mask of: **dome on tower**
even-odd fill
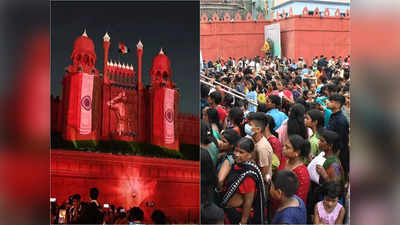
[[[70,57],[73,61],[73,65],[77,66],[80,65],[84,65],[88,66],[88,71],[90,71],[92,67],[94,67],[96,59],[96,57],[94,43],[88,36],[85,29],[82,35],[77,38],[74,42],[74,48]]]
[[[74,42],[74,52],[83,52],[91,54],[95,54],[95,50],[94,43],[88,36],[85,29],[83,34],[77,38]]]
[[[158,55],[153,58],[152,65],[150,72],[150,76],[155,77],[160,77],[161,79],[165,77],[166,78],[170,79],[172,74],[171,65],[169,58],[165,55],[162,49],[161,49]]]

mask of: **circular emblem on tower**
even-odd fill
[[[173,121],[174,114],[172,110],[173,109],[167,109],[165,113],[165,119],[170,123],[174,122]]]
[[[91,109],[92,101],[91,102],[91,97],[87,95],[88,96],[84,96],[81,100],[81,104],[84,109],[88,111]]]

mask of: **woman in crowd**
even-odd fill
[[[231,128],[240,135],[242,136],[243,132],[242,131],[243,127],[242,122],[243,124],[244,115],[243,111],[238,107],[234,107],[229,111],[228,118],[227,128]]]
[[[205,107],[203,110],[203,120],[209,123],[209,124],[212,129],[212,133],[214,137],[216,140],[220,140],[221,138],[220,133],[221,127],[219,121],[219,117],[218,112],[215,108]]]
[[[201,120],[201,126],[200,141],[200,145],[201,151],[207,151],[210,155],[211,158],[213,162],[214,167],[216,168],[219,152],[219,150],[213,140],[212,130],[207,122],[203,120]]]
[[[282,151],[282,145],[277,137],[278,135],[274,130],[275,124],[274,120],[271,115],[266,114],[266,127],[264,133],[264,135],[267,139],[269,143],[270,143],[274,153],[278,158],[280,162],[281,162],[283,158]]]
[[[313,132],[313,134],[309,139],[309,140],[311,144],[311,151],[307,161],[306,159],[306,165],[310,161],[316,156],[320,154],[319,144],[320,134],[323,130],[324,126],[324,116],[322,112],[320,110],[316,109],[312,109],[307,112],[305,118],[305,123],[306,127],[311,128]]]
[[[320,136],[319,147],[320,150],[325,152],[325,156],[326,160],[323,165],[317,165],[317,171],[320,176],[320,184],[327,182],[334,181],[344,184],[344,171],[340,160],[337,155],[338,149],[339,151],[338,145],[338,141],[339,137],[337,133],[333,131],[325,129]]]
[[[277,132],[279,136],[279,141],[282,143],[286,143],[289,135],[293,135],[295,134],[299,135],[307,140],[309,135],[311,136],[311,130],[307,130],[304,123],[305,117],[304,118],[305,111],[305,107],[301,104],[297,103],[292,106],[289,112],[289,117],[287,121],[283,123],[281,127],[277,129]]]
[[[310,184],[310,179],[308,171],[306,166],[304,165],[303,158],[308,156],[310,151],[310,144],[308,140],[303,138],[299,135],[295,134],[296,135],[290,135],[287,142],[284,144],[283,154],[287,159],[282,161],[278,170],[288,170],[292,171],[297,175],[299,182],[299,186],[295,194],[298,196],[306,203]]]

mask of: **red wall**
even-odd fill
[[[264,42],[264,26],[271,23],[267,21],[236,21],[233,23],[226,21],[202,22],[200,26],[200,45],[203,59],[208,60],[214,60],[221,56],[225,58],[230,56],[238,58],[243,56],[252,57],[263,54],[261,50]]]
[[[321,18],[318,16],[296,16],[280,20],[282,49],[282,56],[287,56],[296,59],[303,57],[308,64],[313,58],[315,56],[323,54],[329,58],[332,56],[345,56],[350,54],[350,19],[348,18],[327,17]]]
[[[82,201],[89,201],[89,189],[96,186],[100,191],[99,200],[100,204],[108,203],[127,208],[138,206],[142,208],[145,213],[145,219],[149,222],[151,214],[155,209],[160,209],[164,211],[166,215],[182,223],[190,221],[195,222],[199,222],[200,188],[200,171],[199,162],[169,159],[139,157],[137,156],[120,156],[108,154],[73,151],[55,150],[51,150],[51,197],[57,198],[57,203],[59,204],[64,201],[71,195],[78,193],[82,196]],[[155,202],[154,207],[146,206],[146,202]]]
[[[244,19],[237,17],[234,22],[230,22],[230,16],[222,21],[218,21],[215,17],[212,22],[208,22],[208,17],[202,14],[200,29],[200,43],[203,59],[208,60],[214,60],[221,56],[225,58],[230,56],[238,58],[243,56],[252,57],[264,54],[261,50],[264,42],[264,26],[274,23],[280,23],[281,29],[281,46],[282,50],[281,55],[296,59],[301,56],[309,63],[314,56],[323,54],[329,57],[333,55],[338,56],[344,56],[350,54],[350,20],[349,13],[343,18],[334,15],[330,16],[325,15],[321,18],[319,14],[312,16],[305,15],[291,16],[272,21],[261,19],[254,21],[251,19]]]

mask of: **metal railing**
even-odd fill
[[[228,90],[222,88],[221,90],[226,93],[232,95],[235,99],[235,97],[240,99],[242,100],[246,100],[245,96],[241,93],[240,93],[241,95],[236,94]],[[217,90],[216,85],[215,85],[209,82],[202,80],[200,80],[200,82],[211,87]],[[251,100],[249,100],[247,99],[248,102],[253,105],[257,106],[259,105],[255,102]],[[220,85],[220,86],[230,88],[228,89],[233,89],[224,85]],[[214,83],[220,84],[219,83],[214,81]],[[237,92],[236,90],[233,91]]]

